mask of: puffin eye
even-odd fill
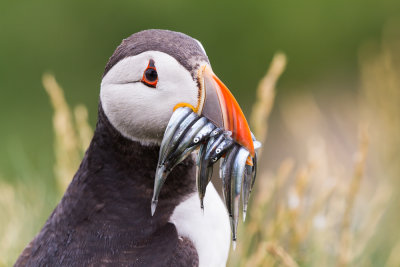
[[[157,84],[158,80],[158,76],[154,61],[154,60],[151,59],[146,69],[143,74],[143,76],[141,82],[150,87],[151,87],[155,88]]]

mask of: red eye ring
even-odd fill
[[[143,74],[143,76],[141,82],[150,87],[151,87],[155,88],[157,84],[158,80],[158,76],[154,60],[150,59],[149,62],[149,63]]]

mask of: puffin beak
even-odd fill
[[[255,146],[260,142],[254,141],[246,119],[239,105],[229,90],[213,72],[209,66],[205,65],[199,68],[198,75],[199,90],[196,108],[188,103],[180,102],[174,108],[174,112],[166,128],[160,147],[159,158],[157,166],[151,208],[152,216],[157,206],[159,193],[167,177],[174,167],[185,159],[195,149],[200,147],[197,163],[197,183],[199,190],[199,195],[202,203],[207,185],[210,181],[210,170],[215,162],[225,155],[229,149],[236,152],[224,159],[225,165],[230,167],[223,168],[223,180],[227,187],[225,195],[230,214],[235,216],[235,225],[237,226],[239,198],[246,165],[250,166],[251,174],[255,167],[256,159]],[[231,195],[231,180],[234,184],[235,191]],[[243,203],[246,204],[248,199],[248,193]],[[248,181],[245,189],[250,189]],[[231,205],[234,196],[234,205]],[[232,211],[234,206],[236,212]]]
[[[232,133],[232,138],[239,144],[248,150],[251,156],[255,157],[255,151],[251,132],[246,119],[240,107],[235,98],[229,90],[224,84],[213,72],[209,66],[205,65],[200,68],[199,71],[198,77],[200,85],[200,92],[199,107],[197,113],[205,117],[214,123],[216,126]]]

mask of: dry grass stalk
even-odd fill
[[[298,267],[298,265],[293,259],[288,252],[286,252],[284,248],[276,244],[272,243],[268,243],[267,242],[266,247],[267,252],[280,262],[281,262],[283,266],[288,267]]]
[[[39,215],[42,211],[47,209],[48,201],[48,196],[44,196],[43,183],[32,181],[7,183],[0,176],[0,212],[1,216],[0,223],[0,266],[12,266],[24,247],[33,237],[37,233],[37,229],[42,226],[44,219]],[[38,179],[29,174],[26,174],[29,179]]]
[[[362,47],[359,57],[360,61],[362,89],[360,101],[363,109],[364,120],[368,122],[370,126],[371,140],[381,140],[381,142],[371,144],[372,153],[377,153],[375,165],[384,166],[380,171],[386,173],[398,187],[400,181],[397,176],[400,171],[400,165],[395,161],[399,158],[400,136],[400,77],[399,79],[400,65],[398,59],[400,55],[398,44],[399,40],[395,40],[391,46],[391,42],[384,41],[382,45],[377,45],[373,43],[368,43]],[[398,32],[398,27],[392,27],[395,28],[386,30]],[[393,48],[393,44],[398,45]]]
[[[346,203],[347,203],[343,218],[341,230],[341,235],[339,253],[338,266],[346,266],[350,263],[352,259],[351,248],[352,236],[350,232],[350,227],[353,209],[356,198],[359,192],[365,168],[368,149],[369,140],[367,131],[364,127],[361,131],[360,138],[359,150],[356,157],[355,167],[353,177],[350,184],[349,189],[347,196]]]
[[[0,220],[0,232],[1,236],[0,241],[0,251],[6,251],[10,252],[13,248],[13,243],[18,235],[18,232],[15,231],[19,229],[19,225],[16,217],[11,219],[13,220],[7,221]],[[0,209],[2,216],[16,215],[14,210],[16,199],[14,187],[10,185],[5,183],[0,183]],[[6,266],[11,263],[8,262],[8,258],[4,257],[0,257],[0,266]]]
[[[258,175],[257,186],[250,208],[250,220],[240,229],[246,233],[239,243],[240,255],[233,255],[231,261],[238,266],[272,266],[283,262],[276,257],[279,250],[270,250],[270,254],[265,254],[266,244],[274,244],[278,247],[282,248],[295,264],[301,263],[308,266],[349,265],[359,262],[366,263],[371,262],[365,250],[377,228],[379,221],[385,210],[385,205],[389,199],[389,190],[384,190],[382,181],[377,185],[369,181],[362,185],[369,141],[366,129],[361,129],[360,142],[352,178],[350,182],[344,177],[347,173],[339,163],[346,159],[336,158],[332,161],[332,147],[328,140],[324,140],[323,132],[319,132],[326,118],[313,97],[308,99],[313,108],[303,109],[304,120],[310,117],[310,112],[319,118],[307,122],[307,127],[301,124],[302,120],[295,111],[294,120],[287,121],[294,132],[304,131],[300,138],[310,137],[311,143],[308,162],[304,168],[299,167],[294,177],[292,172],[294,161],[282,163],[279,171],[273,176],[264,170]],[[262,100],[258,100],[252,115],[252,123],[258,123],[257,127],[252,126],[256,134],[266,137],[267,122],[253,119],[263,117],[253,115],[260,111],[264,112],[264,117],[268,118],[273,102],[274,91],[268,88],[269,101],[265,101],[267,108],[261,109]],[[363,201],[369,201],[368,210],[357,204],[356,197]],[[297,107],[306,105],[300,101]],[[350,135],[348,129],[344,129],[346,134]],[[289,109],[293,107],[289,105],[284,108]]]
[[[300,217],[303,212],[304,212],[305,208],[306,191],[310,183],[312,167],[310,166],[300,170],[296,176],[296,180],[293,189],[289,193],[296,200],[289,204],[289,208],[288,212],[289,220],[290,238],[289,243],[290,250],[296,251],[296,249],[303,240],[307,233],[303,223]]]
[[[268,118],[272,109],[275,97],[275,90],[276,84],[279,78],[284,71],[286,66],[287,59],[285,54],[281,53],[276,53],[273,58],[269,68],[266,74],[259,83],[257,91],[257,100],[253,107],[250,120],[254,133],[258,140],[263,143],[265,142],[267,136],[268,124],[267,125]]]
[[[256,266],[254,262],[266,261],[265,254],[265,249],[260,249],[257,239],[264,239],[266,229],[259,223],[264,221],[266,205],[270,200],[276,190],[271,190],[274,186],[280,188],[284,183],[293,167],[293,162],[289,159],[282,164],[279,175],[283,178],[278,180],[270,179],[258,179],[257,183],[259,184],[256,188],[253,194],[254,200],[253,206],[258,208],[252,208],[248,219],[249,223],[246,229],[246,236],[251,237],[243,240],[239,245],[236,253],[232,256],[231,261],[234,261],[237,266]],[[275,86],[279,78],[285,69],[286,63],[286,56],[282,53],[276,53],[273,58],[269,68],[266,74],[260,82],[257,91],[257,102],[254,104],[250,121],[255,134],[258,140],[265,142],[267,131],[267,124],[270,113],[273,106],[275,95]],[[257,176],[266,176],[266,172]],[[270,226],[269,230],[274,230]],[[261,189],[265,190],[262,194]],[[257,153],[261,154],[262,150]],[[276,180],[279,183],[275,184]]]
[[[54,76],[48,74],[44,74],[42,79],[43,85],[50,98],[50,101],[54,109],[53,122],[55,137],[55,143],[54,147],[56,159],[56,163],[54,167],[54,172],[59,186],[60,192],[64,192],[69,184],[77,169],[81,160],[83,152],[86,150],[90,142],[92,134],[92,130],[88,123],[88,113],[86,108],[82,105],[77,106],[74,111],[76,126],[74,123],[71,110],[65,99],[63,91],[56,81]]]
[[[244,266],[248,267],[253,266],[261,266],[261,264],[267,260],[272,260],[270,259],[266,259],[266,244],[265,242],[260,244],[259,245],[256,249],[255,253],[252,254],[250,258],[249,257],[244,265]],[[275,262],[275,261],[276,260],[272,261]]]
[[[392,196],[392,190],[387,186],[383,185],[378,188],[376,193],[372,197],[369,203],[371,207],[371,211],[366,218],[362,226],[360,226],[360,233],[357,239],[357,243],[354,245],[353,254],[353,258],[357,258],[369,253],[366,250],[373,236],[377,233],[379,224],[384,214],[387,210],[387,205],[389,201]],[[397,261],[398,265],[400,264],[400,261]]]
[[[79,105],[74,108],[74,115],[76,123],[76,129],[78,132],[80,144],[80,150],[83,152],[88,148],[92,138],[93,132],[93,131],[88,121],[88,112],[87,108],[83,105]]]
[[[50,98],[50,100],[54,110],[53,120],[53,124],[55,136],[55,149],[56,163],[54,167],[55,174],[61,192],[64,192],[75,173],[77,167],[80,161],[80,156],[78,149],[79,144],[73,124],[71,110],[66,102],[62,88],[58,84],[53,76],[49,74],[44,74],[42,79],[44,87]]]

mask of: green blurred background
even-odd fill
[[[359,47],[370,40],[380,41],[386,22],[400,17],[400,0],[344,0],[328,1],[316,0],[294,1],[287,0],[249,1],[187,1],[182,0],[164,1],[159,0],[147,1],[110,1],[100,0],[78,1],[22,0],[16,1],[0,0],[0,178],[8,183],[28,181],[32,177],[40,177],[40,184],[49,183],[48,189],[42,188],[40,192],[47,202],[42,212],[35,219],[40,220],[32,231],[37,231],[59,199],[58,195],[49,189],[54,188],[53,169],[54,160],[52,120],[53,111],[40,80],[44,72],[53,73],[65,91],[67,102],[73,106],[80,103],[88,107],[91,126],[95,127],[100,81],[105,64],[122,39],[138,31],[151,28],[169,29],[185,33],[201,41],[207,52],[214,70],[238,99],[246,114],[250,113],[252,104],[255,100],[257,84],[264,74],[275,51],[282,51],[288,56],[288,66],[279,83],[278,102],[286,96],[311,92],[315,94],[338,95],[356,91],[359,86]],[[279,120],[279,113],[273,112],[272,121]]]
[[[387,19],[399,14],[400,0],[323,1],[319,0],[297,1],[142,1],[73,1],[27,0],[13,1],[1,0],[0,5],[0,117],[1,124],[0,139],[0,171],[8,177],[18,168],[12,158],[16,149],[23,150],[34,166],[50,165],[52,160],[51,106],[41,84],[41,76],[46,71],[52,72],[65,90],[67,101],[72,104],[83,103],[89,108],[91,124],[95,124],[100,80],[106,62],[122,39],[137,31],[150,28],[159,28],[180,31],[196,38],[203,43],[215,71],[237,97],[247,113],[255,97],[255,88],[274,52],[278,50],[284,51],[289,59],[288,67],[280,83],[280,95],[292,90],[309,90],[312,83],[327,79],[342,85],[335,90],[352,90],[357,82],[357,50],[360,44],[367,40],[380,38],[382,28]]]

